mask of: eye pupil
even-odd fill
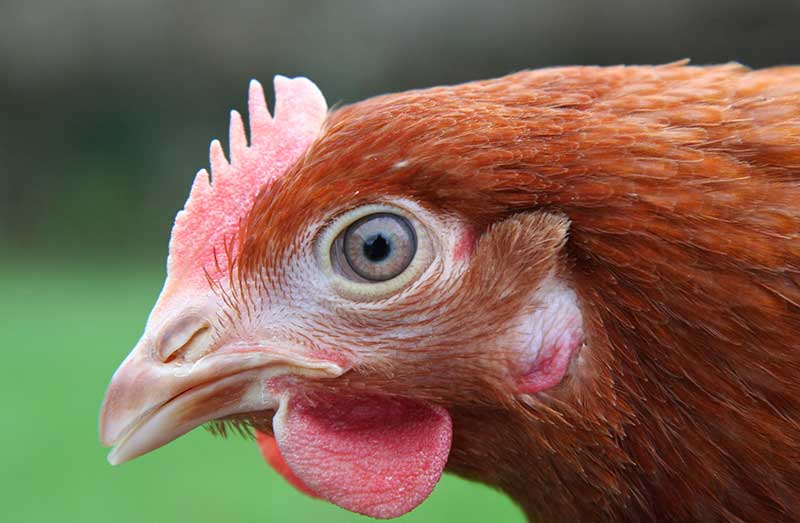
[[[373,262],[380,262],[386,259],[391,254],[391,245],[382,234],[374,234],[366,239],[363,244],[363,253],[366,258]]]

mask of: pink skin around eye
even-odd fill
[[[471,230],[465,229],[462,233],[456,244],[453,252],[454,260],[458,261],[468,258],[473,252],[475,244],[475,236]]]

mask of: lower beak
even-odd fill
[[[107,390],[100,416],[100,440],[103,445],[114,447],[108,457],[110,464],[120,464],[160,447],[208,421],[237,415],[277,409],[279,398],[269,389],[268,382],[277,376],[296,375],[313,378],[330,378],[340,376],[345,371],[333,362],[300,357],[301,352],[276,349],[252,348],[222,349],[191,363],[164,363],[152,357],[147,343],[143,340],[117,370]]]

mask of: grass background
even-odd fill
[[[224,441],[198,429],[157,451],[115,468],[104,459],[108,451],[97,442],[97,418],[104,391],[113,371],[136,341],[163,280],[163,263],[156,255],[144,261],[90,259],[52,264],[52,258],[38,257],[36,261],[8,260],[0,264],[0,352],[0,394],[2,411],[0,418],[0,520],[10,522],[190,522],[309,521],[337,522],[370,521],[326,503],[305,497],[283,481],[261,458],[254,443],[236,437]],[[427,502],[399,521],[415,522],[452,521],[461,522],[524,521],[522,514],[505,496],[481,485],[446,475]]]

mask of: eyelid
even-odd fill
[[[339,216],[323,230],[316,243],[315,249],[319,267],[328,278],[335,291],[343,297],[356,301],[373,301],[385,298],[397,292],[411,283],[430,265],[434,255],[434,244],[433,237],[422,222],[409,210],[399,205],[381,204],[369,204],[348,211]],[[359,277],[351,278],[355,273],[350,270],[347,275],[341,274],[347,271],[346,263],[332,259],[331,252],[339,252],[333,250],[335,243],[341,240],[341,236],[348,226],[365,216],[377,213],[390,213],[399,215],[408,220],[414,229],[417,239],[417,251],[415,257],[403,273],[389,280],[374,282]]]

